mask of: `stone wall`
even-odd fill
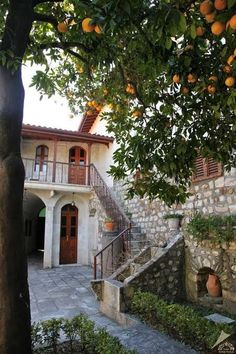
[[[143,232],[145,232],[148,238],[153,241],[167,239],[169,234],[167,223],[168,222],[162,218],[166,213],[175,212],[184,214],[183,225],[188,221],[190,216],[195,212],[200,212],[204,214],[220,214],[227,215],[236,213],[236,167],[229,172],[225,172],[224,176],[214,179],[204,180],[204,181],[192,184],[190,191],[192,195],[186,202],[185,204],[173,205],[172,208],[167,207],[164,203],[157,199],[151,202],[147,199],[141,199],[136,197],[131,200],[125,200],[125,187],[122,182],[115,182],[113,190],[117,200],[122,207],[132,213],[132,219],[135,223],[137,225],[141,226]]]
[[[204,269],[213,271],[219,278],[222,289],[222,298],[220,303],[216,306],[218,310],[222,309],[232,313],[236,314],[236,242],[232,242],[220,244],[214,244],[209,241],[204,241],[198,242],[191,237],[185,238],[185,246],[186,244],[185,253],[185,276],[186,292],[188,300],[200,303],[211,306],[211,304],[207,304],[207,298],[204,299],[203,293],[199,294],[199,275]]]

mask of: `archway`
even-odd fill
[[[38,257],[42,262],[44,247],[45,220],[45,205],[41,198],[25,189],[24,196],[23,204],[24,216],[24,228],[26,251],[28,255],[33,253]]]

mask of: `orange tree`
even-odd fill
[[[197,154],[211,157],[223,163],[227,170],[235,163],[235,89],[236,61],[235,56],[236,0],[197,1],[187,0],[144,0],[2,0],[0,6],[0,206],[0,353],[30,353],[30,336],[29,305],[22,225],[22,202],[24,171],[20,155],[20,133],[23,113],[24,93],[21,78],[21,69],[23,61],[44,65],[43,69],[36,72],[32,82],[39,91],[50,96],[57,91],[66,96],[74,113],[86,106],[88,115],[106,105],[110,108],[102,113],[107,120],[108,128],[115,136],[119,146],[114,156],[115,165],[109,170],[115,178],[123,178],[139,169],[143,177],[137,181],[130,180],[129,194],[147,195],[152,198],[158,197],[167,203],[183,202],[187,195],[187,188]]]

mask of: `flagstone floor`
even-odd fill
[[[118,324],[104,315],[99,310],[99,303],[96,299],[90,287],[90,281],[92,278],[92,268],[85,266],[61,266],[50,269],[42,269],[42,258],[38,255],[29,256],[28,264],[31,305],[31,313],[32,323],[51,318],[71,318],[80,313],[86,314],[89,318],[95,322],[97,326],[106,327],[107,331],[113,335],[119,338],[123,345],[136,350],[139,354],[154,354],[158,353],[163,354],[192,354],[197,352],[163,334],[153,330],[137,320],[132,325],[125,327]]]

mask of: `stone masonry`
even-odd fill
[[[232,168],[230,172],[225,172],[224,175],[218,178],[206,180],[192,184],[190,191],[192,195],[186,202],[185,204],[173,205],[172,208],[167,207],[164,203],[157,199],[151,202],[147,198],[141,199],[136,197],[131,200],[125,200],[125,187],[122,182],[115,182],[113,189],[115,195],[120,205],[126,210],[132,214],[132,219],[135,224],[141,226],[142,231],[146,234],[149,239],[153,241],[167,239],[169,235],[167,220],[162,219],[164,215],[171,212],[176,213],[182,213],[184,217],[182,225],[186,223],[194,212],[200,212],[204,214],[215,214],[228,215],[236,213],[236,168]]]

